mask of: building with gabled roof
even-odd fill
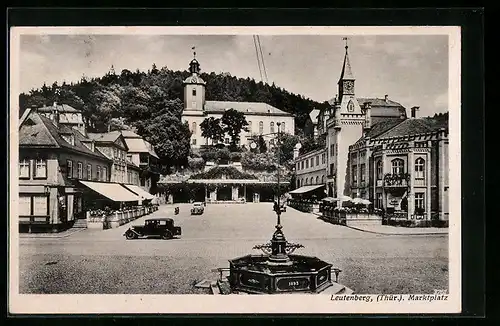
[[[274,145],[279,122],[280,126],[280,131],[293,135],[295,131],[295,121],[293,115],[266,103],[256,102],[216,101],[205,100],[205,92],[206,82],[199,76],[200,66],[198,60],[194,58],[190,63],[189,71],[192,74],[184,80],[184,109],[182,115],[182,122],[187,122],[192,133],[191,140],[191,148],[198,148],[203,145],[208,145],[209,140],[203,137],[200,125],[208,117],[221,118],[223,114],[226,110],[233,109],[243,113],[248,123],[248,132],[242,131],[240,135],[240,145],[248,147],[252,141],[251,138],[256,135],[267,135],[266,140],[267,144],[272,147]],[[224,144],[229,144],[231,140],[229,135],[225,135],[224,140]]]

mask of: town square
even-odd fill
[[[21,70],[22,89],[19,95],[17,192],[15,222],[19,238],[19,292],[26,294],[212,294],[430,294],[449,291],[449,227],[460,217],[450,215],[450,173],[448,79],[448,37],[437,35],[324,36],[262,35],[35,35],[21,35],[21,60],[32,70]],[[61,72],[52,62],[56,52],[72,58],[78,74]],[[131,49],[150,48],[125,55],[124,43]],[[172,43],[182,50],[172,51]]]

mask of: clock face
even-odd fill
[[[353,81],[345,81],[344,84],[344,88],[347,93],[351,93],[352,92],[354,88],[354,84]]]

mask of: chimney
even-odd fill
[[[388,103],[389,99],[389,95],[386,94],[384,97],[386,103]]]
[[[411,108],[411,118],[415,119],[418,118],[418,114],[419,108],[418,106],[415,106]]]

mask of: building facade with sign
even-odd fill
[[[19,121],[19,199],[18,203],[20,232],[43,231],[58,231],[72,226],[86,219],[85,211],[91,207],[102,208],[98,205],[112,205],[116,203],[139,203],[145,196],[140,196],[133,190],[126,190],[125,185],[133,187],[139,184],[139,172],[140,168],[127,159],[126,153],[119,152],[127,149],[123,137],[115,133],[108,136],[89,138],[86,132],[81,112],[66,105],[55,104],[51,107],[45,107],[38,109],[27,109]],[[115,140],[109,142],[107,138]]]
[[[350,196],[368,199],[373,203],[375,208],[379,208],[396,217],[404,218],[418,223],[418,220],[448,220],[448,123],[447,119],[435,118],[417,118],[418,108],[414,107],[410,118],[398,123],[388,123],[375,129],[369,130],[354,144],[349,147],[349,178]]]
[[[210,144],[210,140],[203,137],[200,125],[208,117],[221,118],[223,114],[226,110],[233,109],[243,113],[248,123],[248,132],[242,131],[240,135],[240,145],[248,148],[250,142],[249,137],[257,135],[267,135],[266,140],[269,146],[273,146],[275,142],[275,137],[271,135],[278,132],[278,128],[277,124],[280,123],[280,132],[287,133],[293,135],[295,130],[295,123],[294,116],[265,103],[257,102],[206,101],[205,96],[205,89],[206,83],[199,75],[200,69],[200,65],[196,59],[192,59],[189,70],[191,74],[184,82],[184,110],[182,114],[182,121],[187,122],[192,133],[191,140],[191,148],[199,148],[200,146]],[[224,144],[229,144],[231,140],[227,134],[224,138]]]

